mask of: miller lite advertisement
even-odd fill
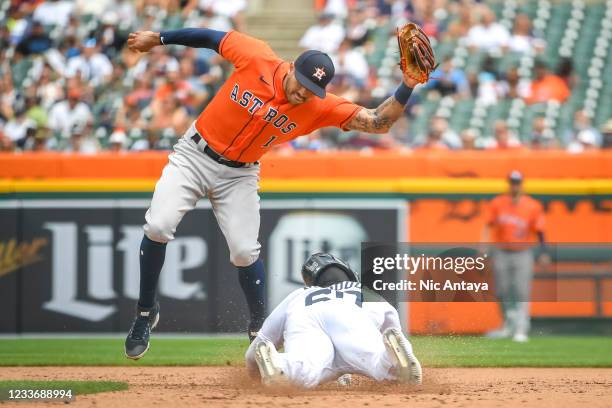
[[[0,333],[30,333],[121,332],[129,328],[139,294],[139,248],[143,233],[144,214],[149,203],[145,200],[27,200],[0,208],[0,284]],[[396,239],[403,234],[405,203],[381,203],[359,200],[270,200],[262,202],[260,237],[267,278],[268,310],[272,309],[287,293],[302,285],[300,268],[308,255],[320,251],[332,252],[347,260],[353,269],[359,272],[361,243],[366,241]],[[175,239],[168,244],[164,267],[161,273],[158,288],[162,319],[157,331],[182,333],[238,332],[246,330],[247,308],[240,289],[236,270],[230,262],[227,246],[208,203],[203,203],[186,215],[178,228]]]

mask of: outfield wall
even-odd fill
[[[358,153],[349,151],[307,152],[295,152],[287,154],[268,153],[262,161],[262,179],[275,178],[285,179],[322,178],[352,178],[356,179],[371,178],[462,177],[466,178],[479,177],[504,178],[511,170],[519,169],[529,178],[559,179],[566,178],[612,178],[612,151],[603,150],[573,154],[555,150],[539,151],[521,150],[503,151],[382,151]],[[0,153],[0,178],[157,178],[167,160],[167,152],[114,153],[102,152],[92,155],[79,155],[57,152],[42,153]]]
[[[316,236],[319,242],[345,239],[335,232],[348,228],[353,238],[420,242],[466,242],[479,240],[486,202],[505,189],[504,175],[515,167],[526,174],[526,190],[545,204],[548,239],[553,242],[612,242],[612,154],[605,152],[573,155],[557,152],[509,154],[473,152],[430,153],[425,155],[384,153],[371,156],[342,152],[321,154],[272,155],[263,162],[261,186],[262,204],[262,241],[268,269],[274,275],[285,269],[297,269],[299,255],[288,262],[288,251],[272,241],[284,241],[273,233],[276,227],[301,234],[291,239],[304,241]],[[52,292],[44,294],[40,288],[51,290],[52,270],[24,264],[6,273],[10,258],[6,255],[12,239],[16,245],[25,243],[24,256],[34,247],[36,237],[50,239],[53,203],[87,201],[89,206],[61,210],[60,224],[77,220],[77,214],[84,214],[86,222],[76,222],[76,235],[82,241],[75,271],[86,276],[88,255],[113,249],[112,284],[106,283],[106,292],[90,296],[87,278],[76,279],[75,300],[93,301],[97,305],[116,307],[118,311],[102,330],[122,330],[129,320],[134,294],[124,288],[134,284],[136,264],[124,268],[127,246],[136,247],[144,210],[166,158],[164,152],[120,155],[79,156],[62,154],[0,155],[0,191],[3,255],[0,271],[0,299],[7,293],[21,293],[7,308],[23,314],[28,293],[15,291],[16,286],[6,285],[7,279],[22,279],[22,283],[37,282],[42,313],[38,313],[51,331],[67,329],[69,319],[43,305],[52,303]],[[227,261],[226,247],[209,211],[202,207],[183,228],[197,254],[197,239],[205,241],[210,264],[198,263],[181,240],[169,281],[186,283],[185,290],[201,276],[214,276],[217,282],[234,281],[234,274]],[[459,303],[447,304],[413,303],[407,307],[411,331],[425,333],[460,333],[483,332],[499,323],[496,304]],[[225,285],[233,288],[228,295],[213,289],[209,298],[223,299],[223,305],[209,306],[204,299],[192,299],[195,303],[179,301],[165,309],[179,316],[169,331],[238,331],[244,323],[244,305],[236,285]],[[533,316],[612,317],[612,306],[609,302],[597,305],[594,294],[591,302],[533,304]],[[9,323],[6,315],[0,326],[23,331],[43,331],[18,322],[19,316]],[[300,278],[289,275],[273,285],[289,290]],[[317,215],[307,221],[290,219],[302,209]],[[343,242],[345,257],[354,255],[355,241]],[[334,215],[329,222],[319,209],[321,205]],[[283,257],[274,261],[269,258],[271,247]],[[47,247],[47,265],[53,262],[52,245]],[[343,226],[325,232],[325,226],[330,222]],[[612,294],[612,283],[605,281],[603,291]],[[40,204],[36,223],[31,207]],[[311,242],[301,252],[313,251],[317,245]],[[131,246],[125,241],[126,231],[133,239]],[[209,288],[215,287],[215,282],[201,281]],[[85,330],[100,331],[96,323]],[[356,214],[355,203],[365,212]],[[280,223],[280,219],[290,214],[289,221]],[[320,219],[318,228],[313,226],[314,219]],[[59,262],[55,268],[67,271]],[[108,229],[113,237],[108,242]]]

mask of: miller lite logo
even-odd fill
[[[320,81],[322,80],[322,79],[326,74],[323,68],[317,68],[319,67],[315,68],[315,71],[312,76],[316,78]]]
[[[122,225],[117,232],[113,225],[102,224],[82,225],[75,222],[54,222],[45,222],[42,227],[51,233],[51,276],[50,299],[43,304],[43,309],[94,322],[98,322],[108,318],[117,312],[118,307],[114,299],[139,299],[139,278],[138,274],[139,254],[132,249],[137,247],[142,235],[142,227],[138,225]],[[202,300],[207,299],[207,293],[202,281],[189,282],[184,279],[185,270],[202,267],[206,263],[208,256],[208,243],[199,236],[183,236],[175,239],[167,248],[166,261],[159,281],[159,291],[163,296],[181,300],[193,299]],[[117,277],[115,273],[116,266],[121,265],[122,276]],[[78,262],[81,257],[85,258],[84,267]],[[116,277],[120,279],[120,283],[115,282]]]

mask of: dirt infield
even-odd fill
[[[443,407],[536,406],[540,408],[566,406],[608,407],[612,405],[612,369],[510,368],[433,368],[424,370],[425,383],[417,388],[388,384],[376,384],[364,378],[355,378],[354,385],[348,388],[340,388],[335,385],[327,385],[312,391],[262,389],[258,383],[249,379],[243,369],[236,367],[1,367],[0,380],[36,379],[45,380],[105,380],[128,381],[129,391],[78,396],[72,407],[162,407],[169,406],[173,408],[202,406],[210,407],[293,407],[298,406],[327,407],[350,403],[352,407],[394,407],[398,406],[423,407]],[[21,402],[0,405],[21,407],[36,405]],[[49,407],[49,403],[38,403],[39,406]]]

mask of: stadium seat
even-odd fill
[[[23,83],[27,76],[33,64],[33,59],[29,57],[25,57],[17,61],[12,64],[12,76],[14,87],[21,88]]]
[[[431,118],[436,110],[439,104],[439,100],[424,100],[419,108],[419,112],[415,117],[412,123],[411,133],[414,135],[422,135],[427,133],[429,127],[429,123]]]
[[[563,131],[572,125],[574,112],[582,108],[590,85],[588,74],[597,45],[597,39],[601,37],[602,23],[605,19],[606,7],[602,2],[585,2],[581,0],[562,0],[560,1],[531,1],[517,2],[487,1],[498,17],[499,22],[513,14],[526,13],[533,20],[540,19],[545,26],[543,33],[547,46],[542,57],[554,71],[562,56],[572,57],[576,74],[584,80],[577,83],[569,100],[564,104],[554,108],[546,104],[526,106],[520,99],[502,101],[489,109],[474,109],[476,105],[474,99],[462,100],[450,107],[438,106],[440,101],[426,101],[413,126],[414,133],[424,133],[431,117],[435,113],[449,114],[449,124],[455,131],[460,132],[476,123],[483,134],[490,133],[495,120],[502,119],[509,120],[516,124],[516,129],[523,140],[531,134],[533,117],[545,114],[557,137],[561,139]],[[441,61],[448,56],[452,56],[454,66],[468,72],[479,72],[488,53],[480,51],[470,52],[458,42],[452,42],[447,40],[436,43],[435,50],[437,58]],[[535,57],[522,55],[517,53],[507,53],[495,59],[495,70],[502,75],[511,68],[522,66],[522,77],[530,79]],[[602,81],[602,85],[597,89],[598,101],[595,111],[594,124],[601,125],[612,115],[612,102],[602,96],[612,94],[612,81]],[[612,78],[612,53],[608,51],[603,57],[604,66],[598,68],[601,78]]]
[[[520,53],[514,52],[508,52],[496,60],[496,70],[501,74],[505,73],[512,68],[518,67],[521,55]]]
[[[452,112],[449,122],[450,127],[454,130],[459,132],[468,127],[470,118],[474,107],[474,99],[465,99],[467,100],[462,100],[456,103],[455,107]]]

